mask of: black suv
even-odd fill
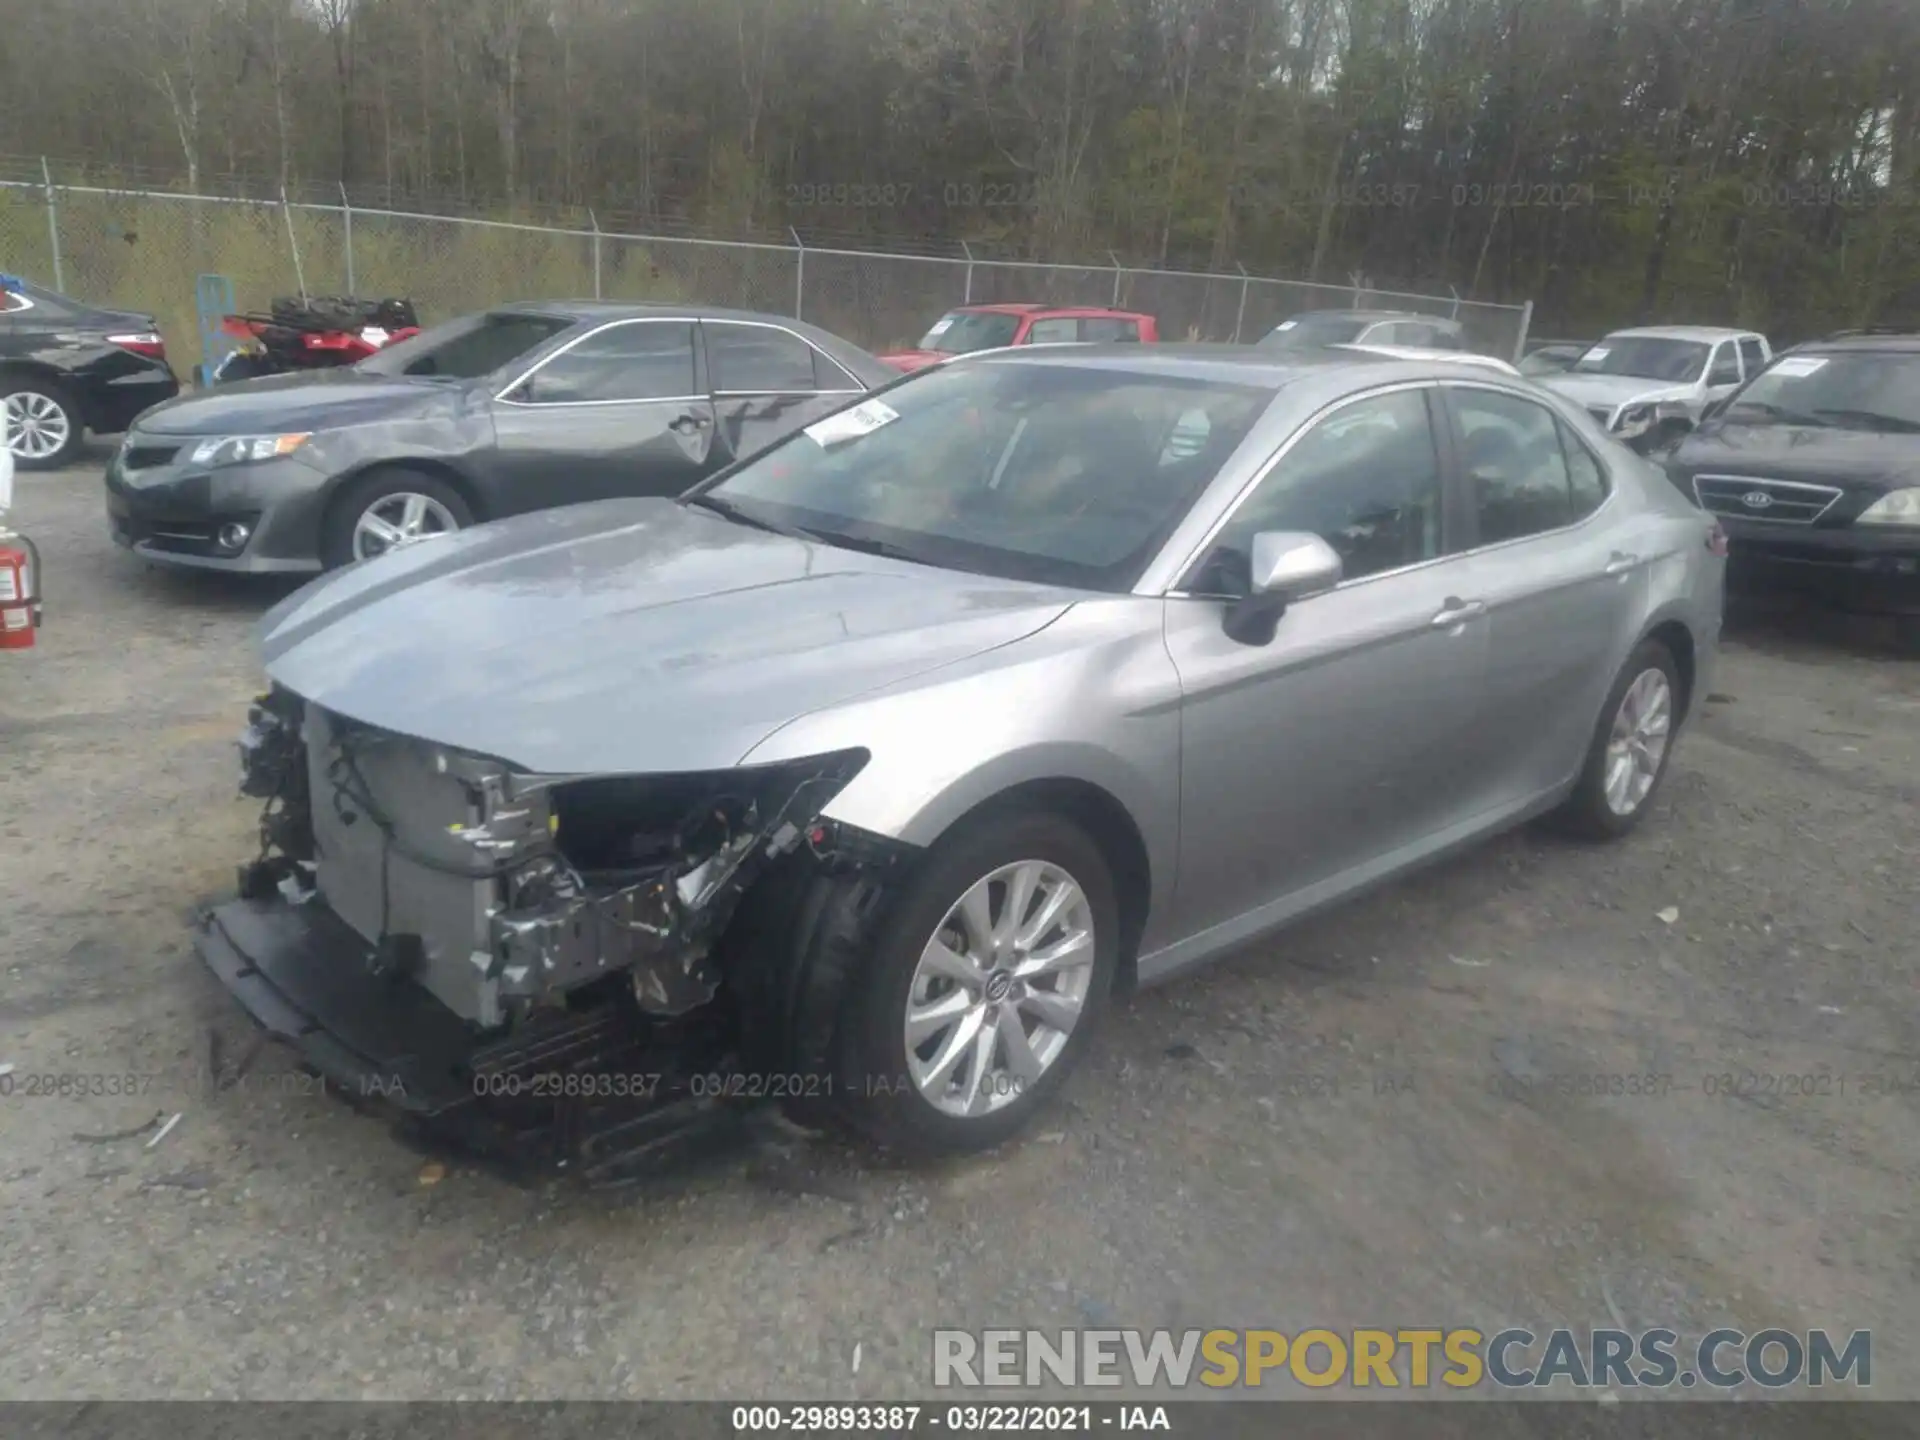
[[[20,469],[52,469],[71,462],[86,432],[117,433],[126,430],[138,413],[178,395],[179,385],[169,366],[156,319],[151,314],[97,309],[10,275],[0,276],[0,402],[6,410],[8,442]]]
[[[1719,518],[1730,539],[1729,586],[1769,585],[1811,593],[1855,610],[1896,616],[1905,645],[1920,648],[1920,332],[1857,331],[1801,345],[1783,354],[1726,400],[1711,408],[1701,426],[1664,460],[1671,479],[1691,498]]]

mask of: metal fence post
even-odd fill
[[[352,208],[343,181],[339,185],[342,202],[344,233],[344,252],[346,287],[346,292],[349,297],[357,295],[353,247]]]
[[[803,242],[794,228],[789,225],[789,233],[792,238],[797,252],[795,310],[795,319],[803,319],[803,311],[805,276],[805,256],[806,250]]]
[[[1120,302],[1121,286],[1123,273],[1120,261],[1115,253],[1109,249],[1108,253],[1114,268],[1114,278],[1110,308],[1118,309]]]
[[[303,303],[309,299],[304,279],[304,274],[284,185],[280,190],[281,205],[296,275],[298,290]]]
[[[1456,287],[1449,282],[1449,289],[1452,301],[1450,317],[1457,320],[1461,300]]]
[[[1358,272],[1350,272],[1349,278],[1352,291],[1352,299],[1351,308],[1357,310],[1361,308],[1363,276]]]
[[[1522,306],[1518,337],[1513,358],[1514,363],[1518,364],[1525,356],[1525,347],[1530,328],[1534,305],[1532,300],[1528,299]]]
[[[598,300],[603,298],[602,265],[602,243],[601,232],[594,211],[589,207],[589,218],[593,233],[592,240],[594,298]]]
[[[1240,291],[1233,336],[1233,343],[1241,343],[1245,311],[1249,292],[1250,278],[1243,264],[1237,261],[1235,263],[1240,275]]]
[[[55,194],[46,157],[41,156],[44,195],[48,221],[54,289],[59,292],[65,292],[65,286]]]
[[[970,248],[963,238],[960,243],[966,262],[964,276],[964,285],[963,304],[971,304],[971,295],[973,279],[974,263]]]

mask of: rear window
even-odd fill
[[[1019,328],[1019,317],[1013,314],[962,310],[948,313],[933,325],[919,343],[918,349],[948,354],[959,354],[1011,345]]]

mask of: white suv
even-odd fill
[[[1646,454],[1674,445],[1698,424],[1708,406],[1726,397],[1771,362],[1772,350],[1766,336],[1744,330],[1678,326],[1637,328],[1612,332],[1583,352],[1567,371],[1540,377],[1537,382],[1580,403],[1614,435]]]

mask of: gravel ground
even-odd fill
[[[249,852],[255,810],[236,799],[232,741],[256,682],[249,625],[279,591],[145,568],[108,542],[95,457],[73,472],[22,477],[18,516],[46,557],[48,618],[35,651],[0,655],[0,1062],[13,1065],[14,1095],[0,1102],[0,1394],[9,1397],[881,1397],[928,1390],[931,1327],[1499,1325],[1873,1329],[1876,1395],[1920,1398],[1920,1235],[1912,1200],[1920,1166],[1920,667],[1874,648],[1875,636],[1800,615],[1766,615],[1731,628],[1716,692],[1645,825],[1623,845],[1588,849],[1518,833],[1119,1009],[1058,1110],[1002,1154],[937,1169],[884,1168],[824,1142],[773,1138],[618,1195],[519,1186],[455,1163],[440,1179],[381,1126],[319,1096],[270,1048],[237,1089],[209,1095],[194,1082],[214,1032],[234,1055],[249,1027],[191,954],[185,920]],[[27,1075],[155,1075],[144,1095],[24,1096]],[[1550,1076],[1629,1072],[1672,1076],[1665,1093],[1600,1098],[1555,1092]],[[166,1136],[112,1139],[158,1114],[182,1117]],[[1735,1098],[1706,1093],[1720,1074],[1754,1077]]]

